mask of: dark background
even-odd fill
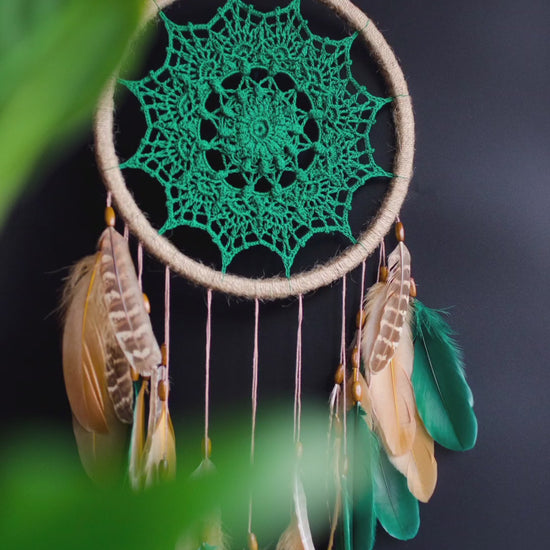
[[[451,323],[464,350],[468,379],[474,393],[479,424],[478,446],[464,454],[437,449],[440,482],[430,504],[421,506],[421,530],[414,541],[399,543],[380,533],[377,548],[499,549],[548,547],[549,480],[548,329],[550,322],[547,275],[550,271],[549,239],[549,183],[550,4],[544,0],[521,2],[498,0],[447,2],[371,0],[357,2],[377,24],[401,61],[413,97],[417,127],[417,149],[414,178],[402,214],[421,300],[432,307],[452,307]],[[60,352],[60,329],[55,311],[66,266],[92,251],[102,228],[104,190],[95,169],[91,133],[74,142],[58,163],[45,160],[25,195],[17,204],[0,238],[4,395],[1,408],[5,435],[26,422],[37,428],[57,424],[70,433],[70,414],[63,387]],[[212,429],[215,442],[216,423],[234,409],[248,406],[252,345],[252,304],[216,295],[214,301],[212,368]],[[179,279],[173,279],[172,363],[174,424],[199,422],[203,391],[205,292]],[[308,402],[325,402],[338,359],[340,316],[340,285],[336,285],[305,297],[303,393]],[[292,300],[261,306],[260,405],[276,399],[287,404],[291,423],[297,302]],[[157,334],[162,335],[163,269],[153,261],[146,262],[145,286],[153,304],[153,320]],[[329,257],[342,242],[328,239],[328,245],[315,241],[313,257]],[[370,190],[357,198],[362,201],[358,220],[368,218],[376,205]],[[262,255],[252,255],[239,263],[236,270],[256,274]],[[212,11],[213,1],[185,7],[198,21]],[[348,307],[357,308],[359,274],[351,274]],[[329,25],[316,11],[310,19]],[[212,260],[206,245],[205,261]],[[304,3],[311,14],[313,2]]]

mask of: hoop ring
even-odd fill
[[[304,294],[330,284],[355,268],[373,252],[388,232],[398,215],[406,195],[412,175],[415,137],[412,105],[404,75],[393,52],[372,21],[358,8],[348,0],[317,0],[332,10],[355,29],[364,41],[381,71],[394,105],[393,113],[396,142],[396,153],[393,166],[394,177],[389,184],[389,189],[374,219],[359,237],[357,243],[347,248],[344,252],[322,265],[287,278],[279,277],[256,279],[223,273],[190,258],[177,249],[168,239],[160,235],[150,224],[135,202],[125,183],[119,164],[114,143],[114,95],[117,73],[111,78],[100,99],[95,122],[95,136],[97,160],[105,185],[111,193],[119,214],[148,251],[174,272],[200,285],[216,291],[249,299],[273,300]],[[157,0],[148,9],[145,15],[144,24],[154,18],[160,10],[170,5],[177,0]]]

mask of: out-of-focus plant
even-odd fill
[[[140,21],[145,4],[143,0],[1,0],[0,5],[0,226],[23,185],[45,154],[56,150],[90,119],[99,94],[106,80],[120,62],[129,41]]]
[[[249,466],[249,420],[232,422],[223,429],[224,436],[216,438],[213,458],[217,467],[216,475],[190,480],[190,473],[196,465],[196,456],[191,460],[178,450],[178,474],[176,480],[136,494],[124,484],[113,487],[97,487],[85,476],[68,437],[55,437],[51,432],[43,436],[33,432],[5,447],[0,458],[0,491],[2,506],[0,517],[0,546],[7,550],[109,550],[174,550],[178,540],[188,528],[212,509],[222,507],[225,522],[235,525],[242,524],[245,535],[250,491],[254,496],[254,531],[263,534],[262,547],[276,542],[280,530],[289,520],[292,471],[295,463],[295,450],[288,424],[289,416],[273,413],[258,433],[254,469]],[[314,522],[326,509],[326,416],[318,411],[303,422],[303,433],[308,436],[304,444],[304,474],[308,489],[310,519]]]

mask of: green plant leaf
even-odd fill
[[[101,90],[109,76],[119,64],[132,35],[136,30],[144,9],[144,0],[65,0],[3,0],[0,4],[0,131],[0,226],[3,221],[22,184],[38,166],[43,155],[57,147],[90,119]]]

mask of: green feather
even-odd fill
[[[412,378],[419,414],[429,433],[439,444],[452,450],[468,450],[474,446],[477,436],[477,422],[473,409],[473,395],[466,381],[463,368],[462,355],[453,338],[451,329],[439,312],[426,307],[416,299],[414,305],[414,366]]]
[[[407,480],[390,462],[383,447],[379,445],[378,457],[373,466],[375,510],[378,519],[382,526],[391,536],[400,540],[408,540],[414,538],[418,531],[420,523],[418,501],[408,490]]]
[[[374,545],[376,526],[376,517],[374,507],[374,486],[372,472],[374,462],[377,458],[379,447],[376,437],[369,428],[363,417],[366,413],[358,404],[355,409],[349,416],[353,415],[353,422],[349,422],[353,428],[352,432],[353,436],[350,455],[352,459],[351,470],[353,474],[353,490],[354,494],[353,503],[353,539],[353,547],[362,550],[371,550]]]
[[[353,506],[348,485],[348,481],[347,476],[343,475],[341,476],[342,498],[342,531],[344,546],[344,550],[352,550],[353,546],[352,533],[352,526]]]

